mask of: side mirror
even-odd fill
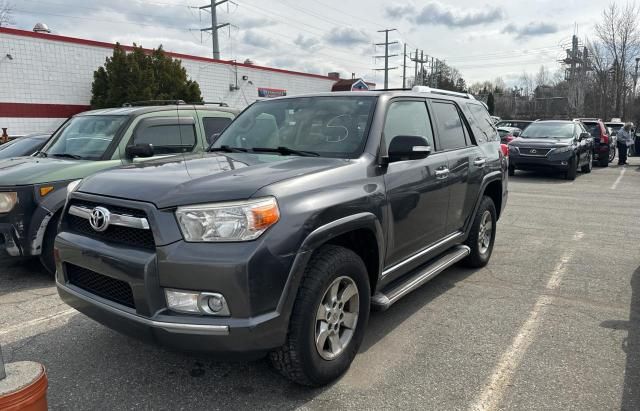
[[[583,140],[591,137],[592,136],[588,133],[584,132],[582,133],[581,133],[579,137],[579,141],[583,141]]]
[[[127,158],[132,159],[138,157],[143,158],[154,157],[154,149],[152,144],[137,144],[135,145],[127,146],[125,150],[125,154]]]
[[[427,140],[427,139],[421,136],[395,136],[391,141],[388,151],[388,161],[393,162],[405,160],[411,160],[424,159],[431,153],[432,149]]]

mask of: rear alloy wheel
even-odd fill
[[[591,153],[589,153],[588,158],[588,160],[585,165],[584,164],[581,168],[582,173],[589,173],[592,171],[593,163],[593,157],[592,159],[593,154]]]
[[[615,145],[609,147],[609,154],[608,161],[609,163],[613,162],[616,156],[616,149]]]
[[[567,170],[565,173],[565,178],[568,180],[572,181],[576,179],[577,173],[577,160],[575,156],[574,156],[570,159]]]
[[[319,386],[327,384],[338,378],[347,371],[359,349],[369,316],[370,304],[370,290],[368,272],[361,258],[351,250],[340,246],[326,245],[316,251],[308,264],[298,292],[291,316],[287,338],[283,346],[270,353],[270,358],[274,367],[286,377],[300,385]]]
[[[488,263],[491,256],[494,244],[496,232],[497,212],[493,201],[489,196],[484,196],[476,213],[470,233],[465,243],[470,249],[470,254],[461,262],[466,266],[474,268],[484,267]]]

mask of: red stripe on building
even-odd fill
[[[53,104],[14,103],[0,102],[0,117],[25,118],[67,118],[81,112],[89,110],[91,106],[85,105]]]
[[[56,41],[98,47],[113,49],[115,45],[111,43],[84,39],[64,36],[16,29],[4,27],[0,27],[0,33],[24,37],[28,37],[42,39],[52,41]],[[221,60],[166,51],[165,52],[166,55],[179,59],[183,59],[244,67],[267,71],[317,78],[336,81],[336,79],[327,76],[315,74],[299,72],[262,66],[250,64],[239,63],[229,60]],[[133,46],[121,45],[124,50],[129,51],[133,50]],[[151,49],[143,48],[147,52],[151,52]]]

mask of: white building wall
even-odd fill
[[[41,37],[29,37],[14,30],[10,33],[0,30],[0,110],[3,103],[47,104],[60,105],[89,105],[94,71],[105,62],[106,58],[112,55],[112,46],[97,43],[93,45],[80,44],[63,40],[57,36]],[[285,89],[288,95],[330,91],[335,80],[325,77],[297,74],[205,61],[198,57],[190,58],[182,57],[183,65],[191,78],[199,83],[205,101],[224,101],[232,107],[243,108],[258,98],[258,87]],[[8,127],[10,135],[54,130],[64,119],[38,116],[38,118],[10,117],[0,112],[0,127]],[[231,92],[229,86],[236,83],[236,68],[239,90]],[[242,76],[249,76],[245,82]]]

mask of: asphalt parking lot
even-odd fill
[[[98,324],[62,304],[51,281],[33,261],[0,260],[0,340],[6,361],[35,360],[46,364],[50,381],[49,402],[51,409],[295,409],[626,409],[640,409],[640,159],[631,157],[629,167],[596,168],[572,183],[555,176],[519,172],[510,179],[510,201],[499,224],[495,250],[489,267],[479,270],[452,268],[384,313],[373,313],[361,351],[348,373],[338,382],[322,389],[301,388],[283,379],[263,361],[248,363],[223,363],[205,357],[172,352],[125,337]]]

